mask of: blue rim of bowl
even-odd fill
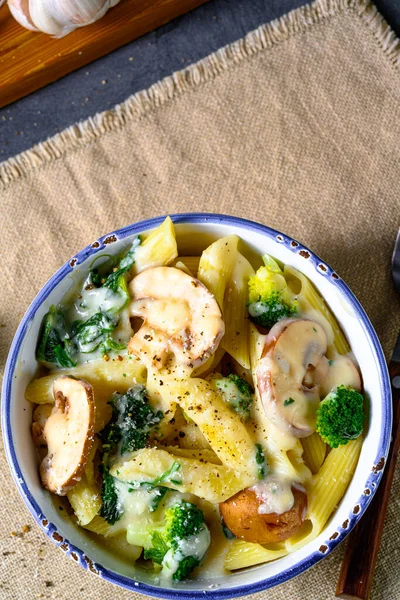
[[[37,311],[57,284],[76,267],[90,256],[102,251],[114,242],[158,226],[166,217],[156,217],[127,226],[103,236],[82,250],[60,268],[48,281],[36,296],[27,310],[18,328],[13,340],[6,365],[2,390],[2,425],[7,459],[16,485],[25,503],[37,522],[53,542],[80,565],[108,581],[130,590],[156,597],[172,600],[203,598],[204,596],[217,600],[232,598],[258,592],[275,586],[288,580],[310,568],[331,552],[348,534],[364,513],[376,490],[383,473],[390,442],[392,422],[392,410],[390,382],[385,359],[380,343],[369,319],[364,310],[354,295],[340,277],[313,252],[297,241],[276,230],[252,221],[227,215],[212,213],[181,213],[170,216],[175,224],[191,224],[208,223],[239,226],[247,230],[259,233],[285,246],[295,253],[310,261],[321,276],[327,277],[348,301],[361,323],[369,341],[380,377],[381,397],[383,401],[383,420],[377,455],[364,487],[364,491],[344,522],[340,525],[332,528],[331,534],[318,550],[296,563],[286,571],[255,582],[235,587],[185,591],[180,589],[169,589],[152,586],[118,574],[93,561],[82,551],[58,533],[56,526],[48,521],[27,487],[24,477],[17,460],[11,433],[10,409],[13,375],[17,364],[19,351],[29,325]]]

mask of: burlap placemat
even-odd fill
[[[331,0],[300,9],[252,33],[245,38],[130,99],[122,105],[66,131],[47,142],[0,166],[2,264],[0,274],[0,349],[2,365],[20,318],[38,290],[55,270],[75,252],[107,231],[153,215],[185,211],[218,211],[253,219],[282,230],[312,248],[347,281],[369,314],[388,355],[400,324],[399,302],[390,286],[390,257],[400,217],[399,185],[400,173],[400,44],[371,4],[359,1]],[[114,587],[66,560],[37,527],[16,491],[2,450],[0,468],[1,538],[0,599],[23,600],[54,598],[58,600],[131,599],[143,597]],[[372,599],[393,600],[400,598],[399,544],[400,478],[397,473],[380,553]],[[307,573],[274,590],[256,595],[256,599],[332,600],[344,549],[340,548]]]

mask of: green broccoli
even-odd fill
[[[265,266],[259,268],[254,276],[250,277],[249,282],[249,293],[248,310],[250,317],[256,324],[269,329],[282,318],[293,316],[297,311],[297,303],[291,299],[286,282],[281,270],[276,262],[267,255],[263,255]]]
[[[361,393],[350,387],[346,387],[342,385],[333,390],[321,403],[317,413],[316,430],[320,435],[323,440],[333,448],[347,444],[349,440],[353,440],[360,436],[363,430],[364,416],[364,399]]]
[[[222,393],[227,403],[246,421],[250,415],[250,408],[253,401],[253,397],[254,389],[242,378],[236,374],[230,374],[230,376],[215,380],[215,385]]]
[[[147,525],[141,531],[138,526],[129,532],[129,543],[144,546],[144,559],[150,559],[154,562],[163,566],[163,574],[179,581],[187,578],[193,569],[198,566],[206,553],[210,544],[210,532],[204,520],[204,516],[201,510],[191,503],[183,500],[179,500],[166,508],[163,520],[156,524]]]
[[[103,476],[102,492],[101,493],[103,502],[100,514],[111,524],[120,519],[124,511],[119,502],[114,479],[109,473],[109,468],[116,453],[124,454],[126,452],[131,452],[145,447],[152,429],[163,417],[162,411],[154,411],[149,403],[145,386],[137,383],[124,394],[114,394],[109,402],[112,408],[112,416],[110,421],[100,434],[103,445],[103,462],[102,466]]]

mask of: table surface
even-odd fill
[[[242,37],[254,28],[306,3],[301,0],[222,0],[211,0],[209,3],[104,57],[42,89],[0,110],[0,162],[55,134],[72,124],[114,106],[141,89],[145,89],[158,80],[206,56],[217,49]],[[375,0],[375,4],[394,30],[400,35],[400,0]]]

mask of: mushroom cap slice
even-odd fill
[[[55,405],[43,428],[43,437],[48,447],[48,452],[40,466],[40,474],[44,486],[52,492],[58,495],[65,495],[81,478],[85,470],[87,462],[94,440],[95,408],[92,385],[81,379],[76,379],[70,376],[61,376],[54,381],[53,390]]]
[[[292,485],[291,489],[294,501],[291,509],[279,514],[274,512],[265,514],[259,512],[262,502],[254,489],[250,488],[243,490],[219,505],[221,515],[227,528],[237,537],[248,542],[263,544],[267,544],[284,541],[294,535],[300,528],[304,521],[307,509],[307,496],[304,490],[300,486]]]
[[[324,357],[319,364],[315,372],[315,380],[319,385],[321,398],[325,398],[331,391],[342,385],[346,387],[350,387],[360,392],[362,388],[362,384],[360,372],[354,360],[348,355],[338,355],[330,360]]]
[[[38,449],[47,446],[46,442],[43,436],[43,432],[45,425],[53,410],[54,405],[47,403],[43,404],[39,404],[35,409],[33,413],[31,430],[32,432],[32,437],[35,445]]]
[[[270,331],[266,338],[263,352],[256,371],[257,383],[264,408],[268,418],[278,429],[300,438],[308,436],[315,431],[316,414],[320,401],[319,387],[315,381],[314,372],[325,357],[327,346],[327,334],[321,325],[309,319],[294,318],[280,320]]]
[[[133,300],[130,309],[131,316],[140,317],[145,322],[128,344],[129,351],[140,357],[143,362],[149,366],[162,366],[170,353],[174,354],[177,363],[194,368],[205,362],[215,351],[224,333],[224,324],[219,306],[214,296],[201,282],[179,269],[172,267],[155,267],[143,271],[132,280],[129,287]]]

